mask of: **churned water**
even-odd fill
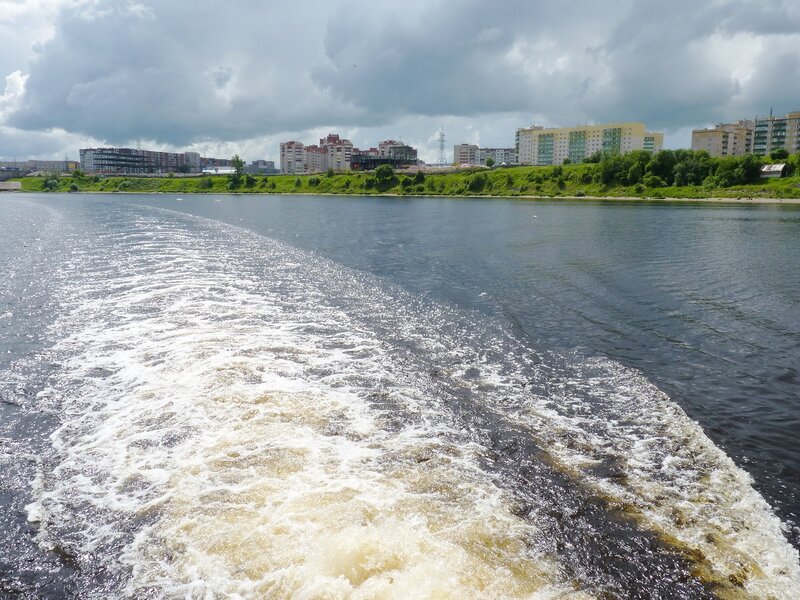
[[[800,504],[798,415],[800,211],[777,208],[571,204],[476,200],[291,197],[23,196],[2,198],[0,251],[0,476],[0,595],[12,598],[800,598],[796,513]]]

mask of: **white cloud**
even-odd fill
[[[159,3],[146,0],[0,0],[0,76],[7,80],[0,111],[0,123],[16,130],[70,132],[77,139],[95,139],[111,144],[134,144],[139,139],[160,147],[181,148],[213,145],[218,153],[245,147],[253,158],[274,157],[280,135],[307,139],[312,132],[334,130],[353,135],[356,145],[374,145],[382,135],[417,142],[423,157],[436,158],[428,140],[443,123],[452,130],[451,140],[511,146],[515,128],[536,123],[557,125],[629,119],[667,130],[669,143],[687,145],[689,128],[766,112],[771,105],[779,112],[800,108],[796,82],[800,61],[800,4],[778,0],[651,0],[647,2],[579,0],[510,0],[501,4],[475,0],[407,1],[401,5],[381,3],[364,10],[363,3],[345,0],[315,5],[240,0],[210,9],[187,0]]]

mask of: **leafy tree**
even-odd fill
[[[490,168],[492,168],[495,164],[495,159],[490,156],[491,157],[487,157],[485,161],[485,165]]]
[[[395,177],[395,173],[391,166],[387,164],[384,164],[377,167],[375,171],[375,177],[379,185],[380,184],[387,184],[393,181]]]
[[[244,163],[242,159],[241,159],[237,153],[232,157],[231,162],[232,166],[235,170],[235,174],[241,177],[244,172]]]
[[[378,190],[384,191],[392,187],[397,184],[397,178],[394,171],[390,165],[384,164],[376,168],[375,173],[376,186]]]
[[[674,152],[670,150],[663,150],[653,154],[646,167],[646,174],[648,174],[660,177],[668,185],[672,183],[674,171],[677,160]]]

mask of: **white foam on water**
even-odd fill
[[[123,593],[130,596],[347,598],[484,597],[585,597],[565,577],[556,558],[545,552],[535,521],[516,518],[512,500],[478,464],[485,449],[449,421],[424,382],[428,367],[529,431],[540,447],[575,481],[635,515],[641,525],[676,543],[722,580],[758,598],[800,598],[799,554],[785,539],[782,523],[752,486],[752,479],[732,462],[676,404],[638,373],[608,360],[536,355],[492,322],[382,286],[375,278],[343,269],[312,254],[233,228],[189,217],[145,212],[135,230],[81,245],[65,278],[72,308],[62,326],[72,332],[53,352],[63,358],[61,378],[45,396],[59,398],[65,424],[52,436],[58,459],[53,474],[42,473],[30,517],[41,521],[43,543],[72,535],[87,552],[110,552],[109,566],[120,562],[131,570]],[[79,272],[94,265],[96,281]]]
[[[55,457],[51,473],[44,468],[34,484],[37,500],[29,508],[29,518],[40,523],[42,543],[69,549],[79,561],[103,561],[108,571],[130,570],[123,590],[102,590],[96,595],[256,598],[541,598],[590,597],[565,579],[556,560],[537,549],[537,527],[513,515],[512,501],[477,464],[482,449],[431,410],[429,398],[387,356],[384,343],[345,311],[332,305],[313,281],[320,274],[305,264],[316,258],[250,235],[230,241],[243,246],[237,255],[203,235],[143,218],[135,234],[113,234],[84,246],[72,260],[77,271],[95,263],[101,277],[64,273],[72,309],[61,325],[70,333],[52,352],[62,360],[59,378],[43,397],[55,399],[64,421],[52,436]],[[321,261],[315,269],[352,286],[351,275]],[[261,280],[239,264],[240,259],[265,265]],[[390,426],[398,414],[410,414],[408,422]]]

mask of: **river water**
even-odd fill
[[[799,598],[800,429],[800,209],[773,207],[444,199],[249,196],[25,195],[0,198],[0,598]]]

